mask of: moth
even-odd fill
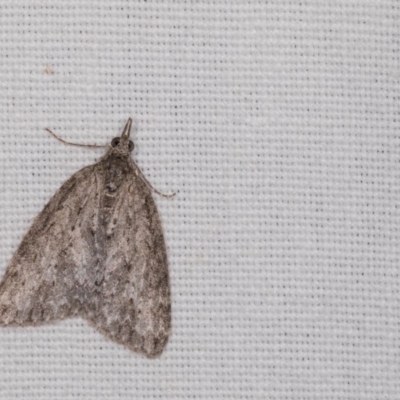
[[[36,218],[20,244],[10,263],[0,284],[0,324],[6,326],[35,326],[72,317],[82,317],[101,333],[132,350],[151,358],[159,356],[167,343],[171,326],[171,311],[170,290],[166,248],[159,216],[152,195],[152,188],[130,155],[134,145],[130,138],[132,120],[128,119],[121,136],[113,139],[107,152],[97,163],[83,168],[66,181]]]

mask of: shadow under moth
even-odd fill
[[[153,189],[129,154],[134,146],[130,138],[132,120],[129,118],[120,137],[114,138],[106,154],[95,164],[83,168],[66,181],[36,218],[20,244],[10,263],[0,284],[0,326],[35,326],[71,317],[82,317],[104,335],[134,351],[151,358],[159,356],[167,343],[171,324],[171,309],[169,279],[166,250],[159,216],[151,193]]]

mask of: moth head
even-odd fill
[[[116,137],[112,139],[111,143],[111,147],[117,152],[126,155],[133,151],[134,147],[134,143],[129,139],[130,137],[130,133],[132,124],[132,120],[133,119],[129,118],[120,137]]]

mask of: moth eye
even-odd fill
[[[129,141],[129,151],[132,152],[134,148],[134,143],[131,141]]]
[[[114,149],[117,145],[118,147],[119,141],[120,143],[120,138],[118,137],[116,137],[112,139],[111,145]]]

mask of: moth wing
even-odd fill
[[[161,354],[167,342],[171,323],[170,310],[171,306],[168,268],[165,244],[160,219],[150,191],[144,183],[133,172],[127,176],[124,183],[120,188],[106,228],[106,247],[104,280],[102,284],[100,304],[98,311],[88,315],[88,319],[100,331],[108,336],[113,340],[122,344],[133,350],[144,354],[148,357],[155,357]]]
[[[36,218],[13,257],[0,284],[0,325],[36,325],[52,320],[59,320],[79,313],[87,284],[91,280],[89,267],[94,262],[93,246],[94,234],[92,233],[95,228],[99,200],[96,188],[95,166],[89,166],[79,171],[66,181]]]

